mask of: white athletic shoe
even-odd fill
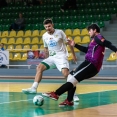
[[[78,96],[76,95],[75,94],[73,98],[74,102],[78,102],[79,100]]]
[[[33,94],[37,93],[37,90],[34,88],[29,88],[27,89],[22,89],[23,94],[24,93],[28,93]]]

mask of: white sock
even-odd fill
[[[39,83],[38,82],[34,82],[32,86],[32,88],[38,89],[37,88]]]

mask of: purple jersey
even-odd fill
[[[93,65],[94,63],[94,65],[97,69],[99,71],[102,65],[104,56],[105,47],[104,46],[100,46],[100,45],[96,43],[94,39],[92,39],[91,43],[89,45],[88,50],[86,54],[85,59],[92,63]],[[101,35],[100,34],[96,35],[100,40],[103,40],[105,38]]]

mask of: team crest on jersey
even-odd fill
[[[57,45],[57,42],[54,40],[50,40],[48,44],[50,46],[48,47],[53,47]]]

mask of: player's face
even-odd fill
[[[93,38],[95,36],[96,30],[90,29],[89,32],[90,37]]]
[[[53,24],[49,23],[50,24],[45,24],[44,26],[47,32],[49,33],[53,32]]]
[[[22,14],[20,12],[19,17],[20,18],[22,18]]]

